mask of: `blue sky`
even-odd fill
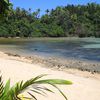
[[[84,4],[92,2],[95,2],[100,4],[100,0],[9,0],[13,3],[14,7],[14,8],[19,7],[27,9],[30,8],[34,11],[39,8],[41,9],[41,15],[44,14],[46,9],[50,9],[55,8],[58,6],[64,6],[68,4],[76,4],[74,5],[79,4]]]

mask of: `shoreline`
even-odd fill
[[[3,53],[6,54],[11,57],[15,57],[24,58],[25,60],[26,61],[27,61],[34,64],[34,63],[37,64],[37,63],[41,65],[43,65],[48,68],[52,68],[60,70],[73,69],[77,69],[77,70],[90,72],[92,74],[96,73],[100,74],[100,62],[86,60],[71,58],[69,58],[65,59],[61,57],[59,58],[55,57],[57,56],[53,57],[45,57],[37,55],[27,56],[22,56],[18,54],[8,53]]]
[[[85,68],[87,68],[88,65],[90,69],[90,65],[94,66],[93,67],[97,66],[97,68],[100,64],[99,62],[99,64],[95,62],[95,65],[94,62],[86,61],[71,59],[66,59],[65,61],[63,58],[61,62],[61,59],[57,58],[55,58],[51,57],[47,59],[47,58],[35,55],[33,56],[35,57],[22,56],[17,54],[5,53],[0,51],[0,56],[2,56],[2,58],[13,60],[27,63],[35,65],[33,64],[37,64],[44,68],[45,68],[57,71],[62,71],[70,74],[74,74],[78,76],[88,77],[96,79],[99,79],[100,81],[100,72],[89,69],[86,69]],[[84,69],[84,65],[85,67]]]
[[[27,41],[29,38],[31,42],[32,39],[34,41],[38,39],[38,41],[41,40],[39,41],[44,40],[44,41],[47,40],[55,40],[53,41],[59,40],[63,41],[64,40],[71,40],[69,39],[73,40],[76,39],[77,40],[81,40],[81,41],[85,39],[100,39],[100,38],[96,37],[82,37],[84,38],[76,37],[10,37],[12,38],[8,37],[10,38],[0,37],[0,40],[17,40],[21,41],[19,40],[23,41]]]

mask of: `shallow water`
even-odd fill
[[[43,39],[43,38],[41,39],[0,39],[0,50],[6,52],[14,53],[19,54],[26,56],[31,56],[35,54],[38,55],[47,57],[49,56],[53,57],[54,56],[58,57],[71,58],[87,60],[94,61],[100,61],[100,38],[86,38],[82,39],[76,38],[67,38],[51,39],[47,38]]]

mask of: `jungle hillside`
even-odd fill
[[[85,5],[73,5],[59,6],[54,9],[49,10],[49,9],[46,10],[44,15],[40,16],[41,9],[37,9],[36,11],[32,11],[30,7],[28,10],[18,7],[15,9],[14,10],[12,5],[11,9],[6,13],[8,14],[2,17],[4,17],[3,20],[0,20],[0,37],[7,37],[5,38],[12,37],[100,37],[100,4],[93,3],[89,3]]]

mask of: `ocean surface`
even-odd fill
[[[32,39],[0,39],[0,51],[6,52],[6,53],[10,52],[8,53],[18,54],[26,56],[33,56],[34,54],[37,55],[47,57],[54,57],[54,56],[58,57],[62,57],[66,59],[67,58],[71,58],[87,60],[94,61],[100,61],[100,38],[32,38],[34,39],[30,38]]]

